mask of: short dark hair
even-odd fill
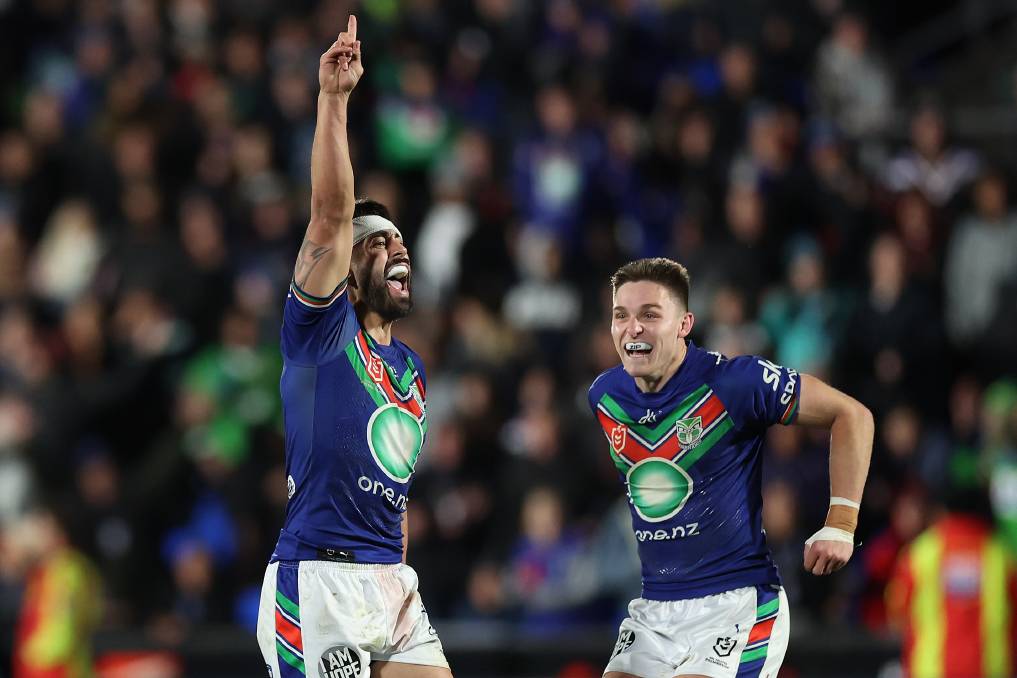
[[[379,202],[369,198],[360,198],[355,201],[353,218],[364,216],[373,215],[380,216],[390,221],[393,221],[389,210],[384,205]]]
[[[683,306],[687,311],[690,288],[690,279],[688,271],[682,264],[665,257],[655,257],[636,260],[628,263],[619,268],[611,277],[612,295],[616,294],[618,289],[625,283],[643,281],[648,281],[660,284],[667,288]]]

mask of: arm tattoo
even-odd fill
[[[321,260],[324,255],[330,252],[334,248],[323,246],[305,238],[298,255],[294,273],[294,279],[297,285],[301,287],[305,285],[311,273]]]

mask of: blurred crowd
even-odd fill
[[[416,310],[396,331],[427,364],[431,429],[409,502],[410,554],[434,618],[505,619],[532,633],[618,619],[640,580],[622,486],[584,399],[593,377],[618,362],[608,333],[609,274],[628,258],[674,256],[691,270],[695,342],[728,355],[756,353],[823,377],[868,405],[877,417],[877,440],[858,534],[866,545],[843,574],[820,581],[800,570],[802,541],[822,524],[828,499],[827,440],[798,427],[772,430],[764,473],[765,524],[798,620],[881,631],[887,625],[884,592],[900,548],[932,521],[943,488],[960,485],[991,493],[996,518],[1017,550],[1017,219],[1010,196],[1016,169],[975,141],[954,138],[936,92],[911,92],[882,51],[878,22],[837,2],[735,3],[437,0],[219,0],[36,0],[0,4],[0,458],[0,523],[3,536],[0,616],[7,629],[18,623],[24,572],[66,542],[88,558],[101,579],[102,625],[144,629],[160,642],[175,643],[206,624],[254,625],[261,579],[280,527],[287,497],[278,388],[278,329],[293,262],[307,222],[318,57],[357,11],[367,74],[351,98],[350,136],[358,192],[387,204],[410,244]],[[55,517],[50,545],[24,544],[42,505]]]

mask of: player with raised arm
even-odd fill
[[[347,28],[320,58],[317,122],[311,157],[311,216],[285,304],[280,346],[284,361],[280,387],[284,408],[288,501],[285,523],[265,575],[256,635],[271,678],[366,678],[452,678],[442,647],[422,605],[414,571],[405,564],[407,496],[413,470],[427,430],[424,369],[419,356],[392,336],[392,324],[411,310],[411,264],[399,230],[380,203],[354,199],[354,182],[346,131],[348,97],[364,72],[355,16],[350,16]]]
[[[622,364],[601,374],[591,385],[588,401],[609,442],[611,458],[625,479],[642,568],[642,597],[631,602],[604,678],[775,678],[787,648],[789,629],[788,603],[766,545],[761,520],[761,448],[766,429],[773,424],[821,426],[830,429],[831,500],[825,526],[805,543],[804,567],[813,574],[826,575],[843,567],[853,554],[853,536],[871,454],[874,421],[866,407],[814,377],[755,356],[727,357],[697,348],[688,338],[695,319],[688,309],[689,279],[686,269],[670,259],[658,258],[634,261],[620,268],[611,279],[613,295],[612,337]]]

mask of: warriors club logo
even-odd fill
[[[700,441],[703,435],[702,416],[696,416],[691,418],[681,419],[676,422],[676,430],[677,438],[682,449],[686,450],[696,446]]]

